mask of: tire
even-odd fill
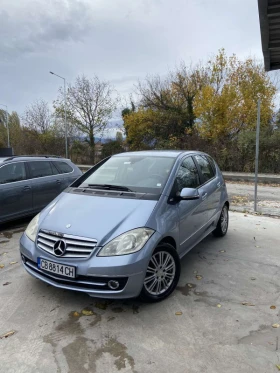
[[[180,259],[174,247],[167,243],[161,243],[155,249],[149,262],[142,290],[139,297],[142,301],[151,303],[152,302],[158,302],[163,300],[169,296],[175,289],[179,280],[181,268]]]
[[[222,237],[226,235],[228,228],[229,218],[228,211],[228,207],[226,203],[223,207],[218,223],[216,229],[212,232],[214,236],[218,237]]]

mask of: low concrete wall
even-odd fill
[[[223,172],[223,175],[226,181],[237,181],[254,182],[255,180],[255,175],[251,173],[247,173],[227,172]],[[278,174],[259,174],[258,177],[258,181],[262,183],[273,184],[280,184],[280,175]],[[93,166],[85,165],[78,165],[79,168],[84,172],[85,172]]]

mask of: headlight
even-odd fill
[[[102,248],[98,255],[99,256],[116,256],[130,254],[139,251],[145,244],[155,231],[148,228],[138,228],[127,232],[121,235],[114,239]]]
[[[27,227],[26,231],[25,229],[25,234],[26,234],[28,238],[34,242],[35,242],[36,236],[38,229],[38,223],[40,214],[37,214],[31,221]]]

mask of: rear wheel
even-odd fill
[[[155,302],[160,301],[164,299],[170,295],[175,289],[179,279],[180,275],[180,260],[178,255],[176,251],[172,245],[165,243],[163,243],[158,245],[154,251],[147,268],[143,286],[140,296],[140,299],[147,302]]]
[[[225,204],[223,207],[218,223],[216,228],[213,232],[213,235],[217,237],[222,237],[226,235],[228,228],[229,219],[228,212],[228,206]]]

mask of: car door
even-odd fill
[[[182,200],[178,202],[179,229],[180,243],[179,254],[181,255],[192,247],[197,241],[202,227],[203,227],[207,220],[205,216],[203,195],[201,189],[199,199],[193,200]],[[176,191],[176,194],[180,193],[183,188],[194,188],[199,189],[201,183],[196,164],[191,156],[187,156],[182,162],[178,170],[175,181],[174,187]]]
[[[8,164],[2,165],[0,168],[0,221],[12,220],[18,217],[32,213],[33,206],[32,201],[32,187],[31,180],[27,180],[27,174],[26,169],[25,162],[13,162]]]
[[[222,190],[221,187],[221,182],[218,177],[215,164],[213,160],[209,157],[205,155],[195,155],[195,160],[202,179],[202,184],[201,188],[203,189],[206,194],[205,203],[205,210],[207,210],[208,219],[210,226],[215,218],[217,213],[220,213],[219,209]]]
[[[33,201],[33,205],[35,210],[41,210],[48,204],[61,192],[62,188],[62,183],[61,176],[51,163],[50,161],[44,160],[36,160],[32,161],[27,162],[29,170],[30,176],[32,179]]]

